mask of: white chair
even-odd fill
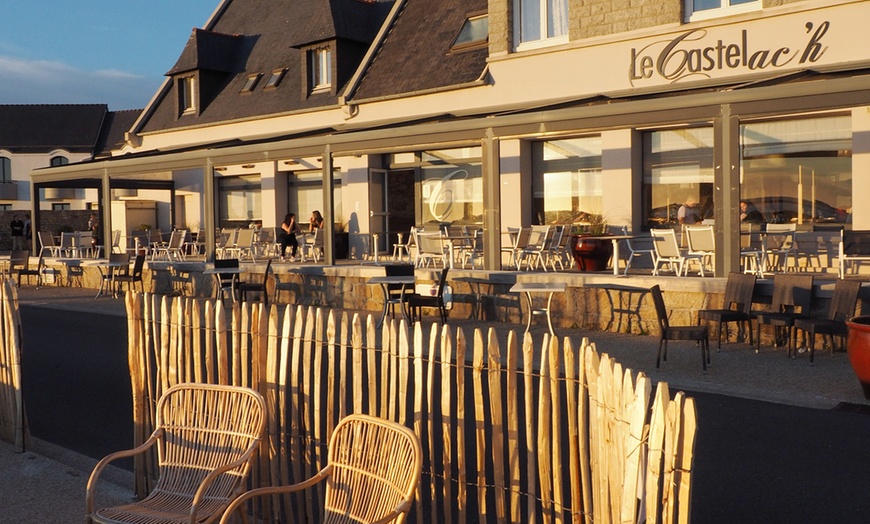
[[[228,258],[237,258],[241,260],[247,257],[256,262],[255,247],[255,230],[248,228],[247,228],[237,230],[235,242],[232,246],[227,249]]]
[[[636,244],[632,244],[631,239],[624,239],[625,246],[628,251],[625,268],[623,273],[626,277],[635,257],[649,256],[652,263],[655,264],[656,257],[654,249],[643,249],[637,248]],[[623,235],[629,235],[628,227],[624,226],[622,230]]]
[[[61,247],[55,243],[54,238],[50,232],[44,231],[38,231],[38,238],[41,244],[40,255],[45,256],[47,252],[49,257],[57,257],[61,256]]]
[[[543,226],[537,225],[530,228],[530,234],[527,243],[517,256],[517,269],[521,269],[524,261],[526,265],[526,269],[536,269],[538,262],[543,262],[543,254],[547,248],[552,237],[552,232],[550,226]],[[545,271],[547,266],[544,266]]]
[[[187,230],[176,230],[171,233],[169,242],[165,246],[161,246],[156,249],[153,256],[154,261],[162,258],[168,261],[181,261],[185,260],[185,256],[183,248]]]
[[[744,273],[749,273],[754,274],[759,278],[764,278],[764,259],[765,255],[762,243],[760,239],[760,226],[755,224],[741,224],[741,248],[740,255]]]
[[[448,266],[448,254],[442,242],[441,235],[439,232],[425,232],[417,234],[418,255],[416,265],[416,267],[428,267],[430,262],[436,265],[440,261],[442,267]]]
[[[715,238],[713,226],[705,225],[699,226],[687,226],[685,230],[687,236],[688,250],[688,254],[693,255],[702,255],[702,266],[708,265],[713,270],[715,257]]]
[[[324,228],[316,228],[314,234],[306,237],[304,244],[301,244],[302,252],[302,260],[305,261],[310,257],[315,263],[319,262],[321,255],[322,257],[324,246]]]
[[[658,275],[660,267],[667,262],[670,269],[674,271],[677,276],[687,275],[688,271],[688,262],[693,261],[697,261],[700,269],[701,276],[705,276],[703,261],[703,255],[694,255],[682,252],[680,248],[673,229],[651,229],[654,251],[656,256],[654,262],[653,275]]]
[[[773,267],[777,271],[787,271],[789,266],[789,257],[791,256],[794,261],[794,267],[797,268],[797,248],[794,239],[796,224],[792,223],[788,224],[767,224],[765,232],[764,242],[766,259],[768,267]]]

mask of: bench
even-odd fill
[[[839,267],[839,278],[844,278],[846,266],[847,262],[853,263],[856,270],[861,261],[870,261],[870,231],[866,230],[844,230],[841,231],[838,255]]]

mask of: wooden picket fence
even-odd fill
[[[0,280],[0,340],[3,344],[0,348],[0,440],[12,443],[17,451],[24,451],[28,437],[26,429],[22,390],[21,357],[21,325],[15,281],[7,277]]]
[[[474,330],[470,342],[463,331],[435,325],[429,330],[388,321],[378,331],[372,318],[314,308],[236,303],[226,312],[222,303],[153,295],[128,294],[129,356],[133,389],[136,445],[151,433],[156,399],[172,384],[190,381],[241,385],[254,388],[265,396],[270,410],[269,432],[252,472],[251,486],[284,485],[311,476],[325,465],[326,444],[337,421],[349,413],[368,413],[405,424],[420,436],[424,451],[423,475],[410,517],[411,522],[574,522],[578,523],[689,522],[696,413],[693,399],[678,393],[671,400],[667,384],[659,383],[653,394],[649,378],[626,369],[584,339],[580,344],[545,336],[541,347],[534,347],[532,338]],[[321,490],[313,494],[259,501],[249,511],[266,522],[320,522]],[[154,481],[154,458],[135,462],[137,494],[145,495]]]

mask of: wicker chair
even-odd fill
[[[660,331],[660,336],[656,367],[659,368],[662,359],[667,361],[668,340],[684,340],[695,341],[701,349],[702,363],[702,368],[705,372],[710,361],[708,328],[706,325],[700,326],[670,326],[667,311],[660,287],[656,285],[649,289],[653,299]]]
[[[97,464],[88,482],[86,500],[87,522],[106,523],[166,524],[171,523],[214,523],[234,498],[244,490],[252,458],[260,443],[266,424],[266,405],[261,395],[248,388],[190,383],[170,387],[159,400],[156,409],[156,428],[149,439],[137,448],[108,455]],[[158,458],[158,479],[152,492],[143,500],[125,505],[95,510],[95,492],[100,475],[111,460],[140,454],[155,446]]]
[[[240,496],[226,510],[220,522],[224,524],[230,522],[234,513],[241,514],[243,522],[248,522],[243,504],[252,497],[295,492],[314,486],[326,479],[323,524],[352,522],[357,523],[371,523],[402,522],[411,506],[422,470],[422,452],[418,437],[405,426],[366,415],[349,415],[337,425],[329,443],[328,465],[314,476],[302,482],[288,486],[266,487],[252,490]]]
[[[835,349],[834,337],[840,338],[844,346],[848,331],[846,320],[854,316],[857,303],[858,295],[861,288],[861,282],[857,280],[851,280],[837,279],[827,316],[823,318],[799,318],[794,320],[794,329],[793,340],[795,339],[798,331],[803,331],[807,334],[810,354],[809,358],[811,365],[814,361],[815,338],[817,334],[830,336],[831,350],[832,357]],[[789,345],[791,357],[795,358],[794,344]]]

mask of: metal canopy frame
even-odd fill
[[[464,114],[441,114],[428,118],[416,117],[403,121],[356,123],[246,141],[237,140],[167,151],[147,151],[74,164],[39,169],[31,172],[32,187],[80,187],[101,179],[100,188],[146,188],[148,173],[200,168],[204,174],[204,217],[209,259],[213,257],[214,231],[214,166],[276,161],[301,156],[322,156],[324,188],[331,187],[331,166],[333,157],[396,152],[405,150],[454,145],[485,144],[489,153],[484,159],[484,179],[497,180],[500,175],[498,158],[493,154],[501,140],[513,138],[531,138],[571,133],[601,131],[629,126],[640,127],[704,121],[712,122],[745,118],[756,118],[792,112],[805,113],[839,109],[870,104],[870,69],[809,75],[798,79],[794,74],[753,84],[718,86],[701,85],[695,90],[685,89],[675,93],[635,90],[634,96],[584,97],[531,108],[509,108]],[[498,263],[500,219],[495,215],[487,217],[485,231],[485,265]],[[333,265],[332,223],[327,223],[326,262]],[[721,242],[725,249],[721,260],[730,260],[735,242]],[[735,237],[740,233],[725,229],[716,235]],[[494,204],[498,193],[490,188],[487,200]],[[107,207],[108,192],[101,195],[101,205]],[[717,267],[717,273],[732,269],[726,266]]]

